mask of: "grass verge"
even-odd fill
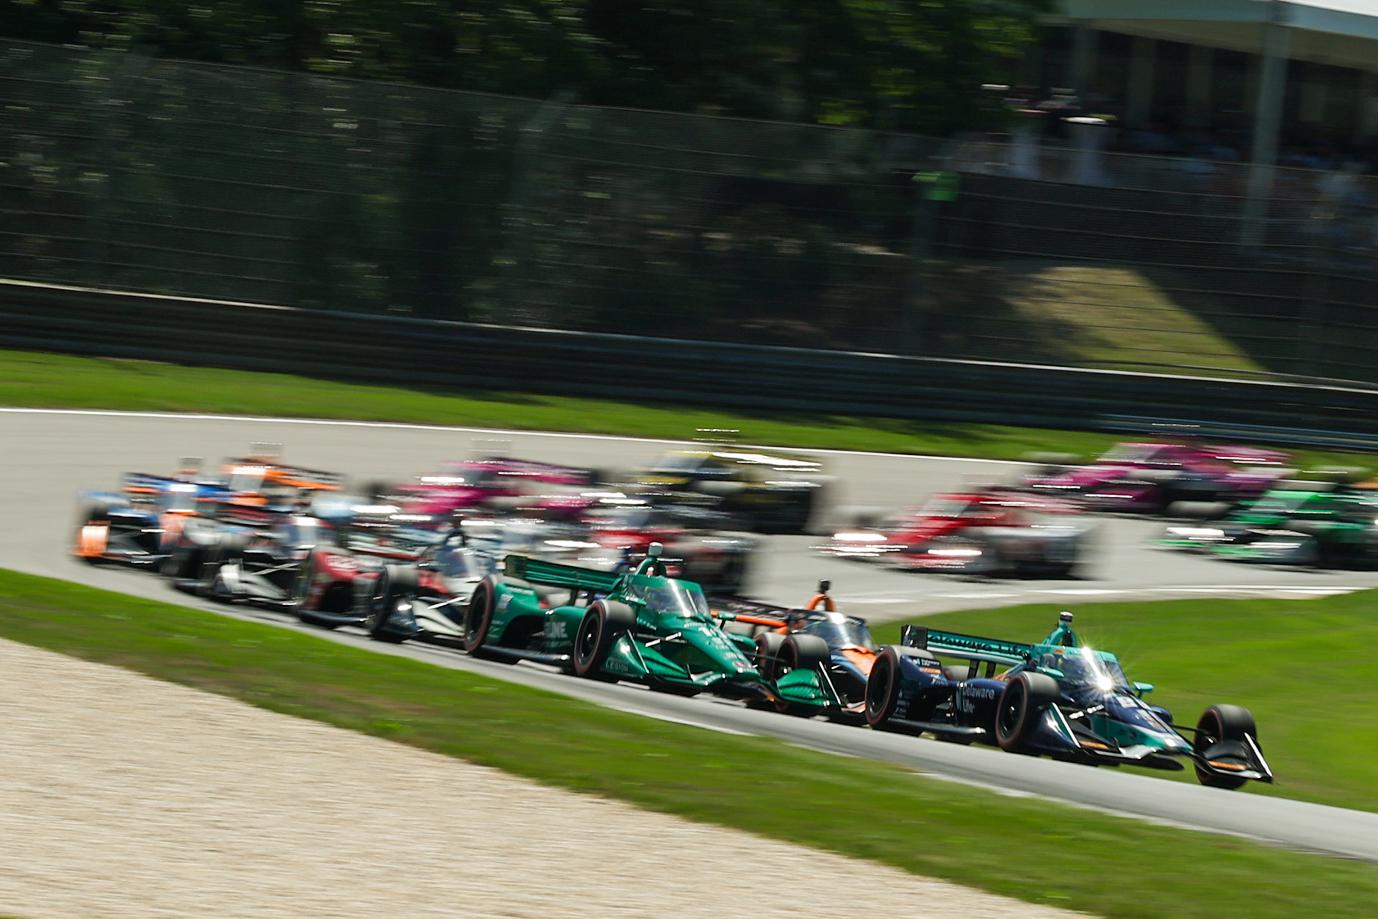
[[[291,631],[0,569],[0,636],[240,699],[261,707],[344,727],[507,770],[549,784],[624,800],[649,808],[839,852],[1025,899],[1116,917],[1158,917],[1167,911],[1184,919],[1215,919],[1221,914],[1221,891],[1232,891],[1254,919],[1308,915],[1367,917],[1378,894],[1378,866],[1291,852],[1228,837],[1179,830],[1033,800],[1017,799],[911,774],[898,767],[812,752],[762,738],[731,736],[615,712],[542,691],[346,646]]]
[[[1378,663],[1372,652],[1378,645],[1378,618],[1373,615],[1378,590],[1317,599],[1297,600],[1250,599],[1096,603],[1074,607],[1079,635],[1088,643],[1117,653],[1130,678],[1155,684],[1152,698],[1190,725],[1209,704],[1229,701],[1252,709],[1258,724],[1260,739],[1280,784],[1249,786],[1253,791],[1372,811],[1378,810],[1378,722],[1373,716],[1372,688],[1378,681]],[[923,618],[928,627],[1027,641],[1042,639],[1056,622],[1057,605],[1040,604],[999,609],[955,612]],[[899,623],[878,627],[877,641],[898,641]],[[1194,782],[1188,772],[1162,775]]]
[[[280,374],[249,372],[131,360],[0,350],[0,405],[36,407],[191,412],[321,418],[557,431],[674,439],[692,438],[697,428],[737,428],[748,442],[787,446],[1018,460],[1034,450],[1095,456],[1123,437],[1107,434],[983,424],[949,424],[880,418],[776,413],[742,414],[645,401],[629,402],[511,393],[446,393],[346,383]],[[1365,465],[1372,457],[1311,451],[1300,457],[1307,465]]]

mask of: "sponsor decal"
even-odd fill
[[[513,597],[509,594],[505,593],[499,596],[496,606],[496,612],[500,613],[505,611],[510,604]]]

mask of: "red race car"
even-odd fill
[[[877,526],[860,526],[839,531],[820,549],[842,558],[887,562],[903,568],[983,575],[1029,576],[1034,575],[1071,576],[1082,558],[1089,528],[1072,518],[1077,508],[1065,502],[999,489],[936,495],[926,504],[882,520]]]

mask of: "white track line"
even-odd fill
[[[515,435],[602,441],[704,446],[703,442],[683,439],[642,438],[628,436],[514,429],[507,429],[387,422],[195,413],[82,409],[56,409],[13,407],[0,407],[0,414],[113,417],[201,421],[218,421],[326,426],[481,434]],[[981,464],[1028,466],[1037,464],[1021,461],[904,453],[817,448],[783,447],[765,444],[740,444],[734,446],[806,451],[813,454],[932,460]]]

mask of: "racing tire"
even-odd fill
[[[232,602],[235,598],[228,595],[221,587],[220,571],[223,566],[242,557],[248,542],[248,537],[241,533],[221,533],[204,551],[200,568],[196,592],[200,596],[224,602]]]
[[[601,674],[601,668],[618,636],[634,628],[636,620],[635,612],[623,603],[600,598],[590,606],[581,621],[575,636],[572,654],[572,664],[576,676],[592,678]]]
[[[461,642],[465,652],[472,656],[487,657],[484,647],[491,627],[496,593],[497,576],[490,575],[482,580],[474,589],[466,606],[462,626]]]
[[[780,674],[779,666],[781,653],[781,648],[785,641],[785,636],[774,632],[766,632],[756,636],[755,641],[756,647],[755,660],[756,668],[764,679],[772,681],[778,678]]]
[[[813,635],[789,635],[782,644],[779,656],[779,675],[797,669],[811,669],[825,664],[831,659],[831,650],[823,639]]]
[[[1007,752],[1019,752],[1024,749],[1041,716],[1061,695],[1056,681],[1047,675],[1025,671],[1017,674],[1008,681],[995,713],[995,734],[998,745]]]
[[[398,644],[404,642],[407,637],[389,629],[388,624],[399,600],[415,596],[419,586],[418,571],[411,566],[386,565],[379,574],[370,592],[365,627],[372,639],[388,643]]]
[[[875,662],[866,682],[864,711],[867,724],[874,729],[884,729],[898,713],[900,686],[900,671],[899,654],[892,645],[882,649]]]
[[[1246,734],[1257,740],[1257,730],[1255,721],[1250,711],[1244,707],[1228,704],[1217,704],[1205,710],[1198,721],[1193,746],[1194,753],[1202,754],[1217,741],[1228,740],[1244,743]],[[1247,783],[1248,779],[1231,775],[1222,775],[1204,770],[1198,765],[1195,770],[1198,781],[1204,786],[1229,790],[1237,789]]]
[[[160,566],[160,574],[176,582],[187,582],[197,577],[202,567],[204,549],[190,540],[183,537]]]

